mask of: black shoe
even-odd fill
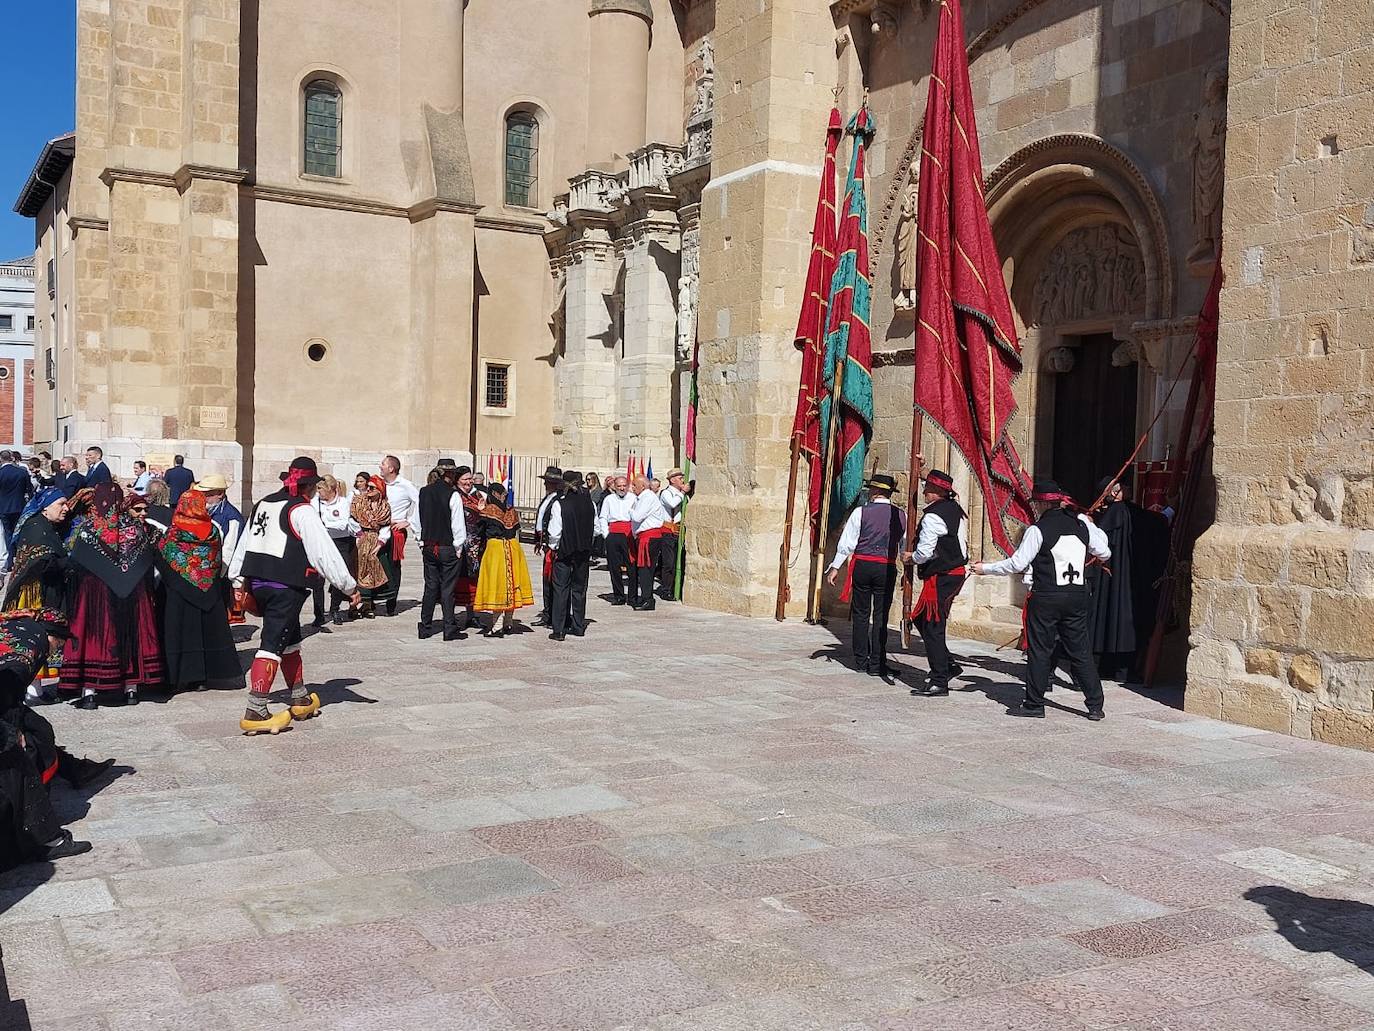
[[[623,606],[627,604],[626,599],[622,597],[623,598],[614,598],[609,602],[613,606]]]
[[[568,632],[572,635],[580,638],[585,636],[585,629],[583,630],[572,630]]]
[[[344,621],[344,617],[340,611],[337,610],[332,613],[332,623],[337,626],[343,625]]]
[[[955,663],[951,665],[951,670],[950,679],[956,679],[962,677],[964,673],[964,668],[959,664]]]
[[[385,612],[386,616],[391,617],[395,616],[397,612],[397,601],[393,600],[387,602],[385,606]]]
[[[425,640],[434,635],[434,629],[430,626],[422,623],[417,625],[417,634],[419,640]]]
[[[125,706],[135,706],[139,704],[139,698],[136,692],[125,692]]]
[[[316,613],[312,621],[312,625],[317,628],[322,628],[328,623],[328,617],[323,613]]]
[[[650,611],[654,611],[657,603],[651,602],[646,604],[641,604],[637,609],[642,612]]]
[[[64,829],[57,844],[47,846],[43,858],[48,861],[76,856],[91,851],[92,847],[91,842],[74,840],[72,833]]]
[[[76,708],[84,710],[94,710],[99,706],[95,694],[81,696],[74,704]]]
[[[532,626],[537,627],[551,627],[551,621],[545,616],[541,615],[533,621]]]
[[[553,632],[548,635],[550,640],[562,642],[566,640],[566,634],[557,632]]]
[[[465,639],[465,635],[460,630],[454,629],[443,631],[442,637],[443,641],[447,642]]]
[[[940,685],[926,684],[925,686],[911,689],[910,694],[914,696],[925,697],[940,697],[947,696],[951,693],[947,685]]]
[[[1105,712],[1100,709],[1089,709],[1086,715],[1086,718],[1091,721],[1101,721],[1105,719]]]
[[[76,760],[74,769],[63,776],[73,788],[78,788],[93,781],[113,767],[115,760],[111,758],[98,762],[83,758]]]
[[[1015,717],[1034,718],[1045,718],[1045,713],[1044,707],[1035,707],[1027,706],[1024,703],[1008,710],[1007,714]]]

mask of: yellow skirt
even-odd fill
[[[533,605],[533,592],[525,555],[519,540],[491,539],[486,544],[481,563],[473,610],[485,612],[506,612]]]

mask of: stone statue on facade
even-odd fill
[[[1077,229],[1067,234],[1051,252],[1034,284],[1031,301],[1034,324],[1048,326],[1107,318],[1113,319],[1140,311],[1143,302],[1145,281],[1143,263],[1136,240],[1123,228],[1114,223]]]
[[[899,311],[914,311],[917,306],[917,266],[918,244],[917,222],[919,197],[919,185],[913,180],[907,187],[903,194],[896,246],[896,258],[898,265],[898,290],[893,306]]]
[[[1204,105],[1196,115],[1192,152],[1194,244],[1185,259],[1191,273],[1200,276],[1210,275],[1220,246],[1224,179],[1224,158],[1226,123],[1227,76],[1223,69],[1215,69],[1207,74],[1204,91]]]

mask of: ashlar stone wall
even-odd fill
[[[1190,711],[1325,741],[1374,749],[1374,6],[1366,0],[1234,0],[1231,47],[1224,246],[1226,285],[1222,297],[1215,445],[1218,520],[1197,547],[1193,572],[1193,650],[1189,660],[1186,705]]]

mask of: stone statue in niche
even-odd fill
[[[1205,277],[1211,275],[1221,238],[1222,206],[1224,179],[1224,156],[1226,123],[1227,74],[1223,69],[1214,69],[1206,76],[1203,107],[1195,116],[1194,139],[1192,147],[1194,243],[1185,260],[1192,274]]]
[[[699,285],[699,262],[700,246],[699,229],[694,228],[684,231],[682,241],[680,277],[678,283],[677,326],[677,358],[680,363],[690,361],[695,342]]]
[[[1050,254],[1033,288],[1032,299],[1033,325],[1056,325],[1100,318],[1114,318],[1140,311],[1143,306],[1144,277],[1143,264],[1135,239],[1122,226],[1108,225],[1080,228],[1066,235]]]
[[[894,307],[901,311],[914,311],[917,306],[917,269],[918,241],[917,226],[919,191],[918,183],[913,180],[903,193],[896,247],[896,260],[898,264],[898,291],[894,300]]]
[[[690,122],[710,112],[713,106],[714,62],[713,43],[707,38],[700,43],[697,60],[700,68],[695,84],[695,96],[688,120]]]

